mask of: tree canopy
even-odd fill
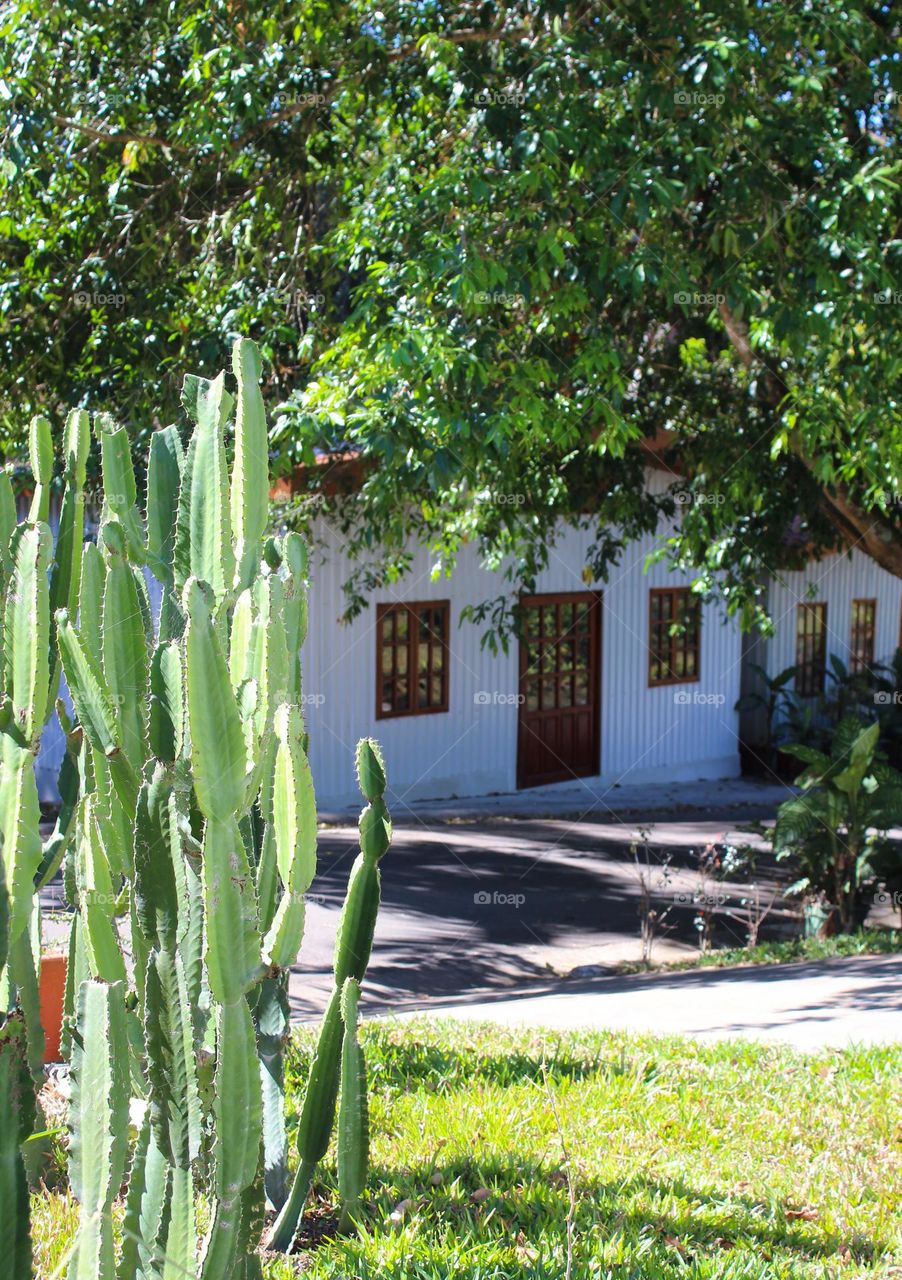
[[[763,576],[812,553],[854,544],[902,576],[900,365],[902,234],[898,144],[902,82],[899,14],[890,4],[721,0],[667,4],[383,4],[270,4],[19,3],[3,10],[0,230],[6,271],[0,287],[0,433],[14,453],[31,412],[87,404],[117,411],[137,442],[175,416],[181,373],[217,368],[236,333],[254,336],[268,360],[266,393],[275,412],[274,450],[305,489],[296,518],[326,506],[338,520],[359,565],[347,588],[352,609],[380,582],[403,571],[411,535],[433,547],[437,566],[449,566],[465,541],[508,574],[495,601],[474,602],[476,615],[503,629],[517,589],[532,582],[562,522],[588,523],[596,536],[584,577],[601,584],[625,543],[680,507],[683,519],[663,552],[749,622],[761,613]],[[336,467],[311,463],[354,453],[366,460],[349,497]],[[651,498],[643,483],[650,457],[670,474],[669,493]]]

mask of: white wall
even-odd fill
[[[902,606],[902,581],[881,568],[857,548],[850,553],[832,555],[809,565],[804,570],[783,574],[780,581],[772,581],[769,590],[769,604],[775,624],[775,635],[766,641],[766,668],[771,676],[795,663],[796,611],[799,603],[825,602],[827,606],[827,653],[836,655],[848,666],[852,600],[876,598],[876,629],[874,654],[876,662],[887,662],[892,659],[899,641],[900,613]]]
[[[451,579],[431,580],[432,562],[423,550],[416,555],[411,573],[392,590],[383,591],[351,625],[335,625],[345,606],[340,586],[351,570],[335,531],[322,527],[318,534],[327,562],[313,564],[310,603],[310,632],[303,651],[307,722],[311,737],[311,761],[320,804],[331,808],[358,800],[352,766],[355,742],[372,733],[384,746],[392,791],[396,800],[474,795],[516,789],[518,658],[514,641],[510,654],[495,656],[480,647],[481,631],[472,622],[459,623],[462,607],[504,593],[510,584],[481,568],[473,548],[465,548]],[[630,545],[603,591],[602,630],[601,782],[607,785],[733,776],[739,772],[735,702],[739,695],[741,642],[736,623],[723,624],[718,606],[705,606],[702,623],[700,680],[692,684],[647,688],[648,593],[651,586],[680,585],[684,579],[659,565],[642,572],[652,539]],[[392,600],[448,599],[451,603],[449,712],[376,720],[376,604]],[[537,581],[538,592],[586,591],[581,573],[592,536],[568,529],[551,553],[551,563]],[[489,702],[475,700],[478,693],[489,694]]]

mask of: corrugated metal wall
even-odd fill
[[[803,571],[784,574],[781,581],[772,581],[769,590],[769,601],[776,627],[775,635],[767,641],[767,670],[772,676],[795,663],[797,605],[808,602],[825,602],[827,606],[828,654],[835,654],[848,666],[852,600],[859,599],[876,599],[875,661],[887,662],[892,658],[899,643],[902,602],[902,581],[882,569],[868,556],[856,549],[849,554],[833,555],[811,564]]]
[[[303,654],[312,768],[322,804],[337,806],[357,799],[352,763],[356,739],[373,733],[383,744],[396,800],[512,791],[516,785],[518,661],[515,643],[509,654],[494,656],[480,646],[481,632],[472,622],[459,623],[462,607],[505,593],[507,582],[480,567],[475,551],[466,547],[451,579],[432,581],[430,557],[421,551],[395,593],[386,590],[351,625],[336,625],[345,603],[340,586],[351,570],[335,531],[322,526],[317,536],[326,553],[326,563],[314,565],[310,604],[310,632]],[[728,776],[738,773],[737,718],[733,708],[739,693],[741,643],[737,624],[724,622],[717,606],[705,607],[702,626],[700,680],[693,684],[647,688],[648,590],[653,586],[679,585],[684,579],[660,566],[642,572],[653,540],[631,544],[603,593],[601,752],[600,779],[607,785]],[[396,600],[448,599],[451,603],[449,712],[376,720],[376,604]],[[539,592],[585,591],[581,573],[592,537],[570,529],[561,536],[537,585]]]

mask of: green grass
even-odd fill
[[[747,965],[767,965],[799,961],[881,954],[893,954],[902,951],[902,929],[872,928],[853,933],[825,938],[794,938],[786,941],[761,943],[754,947],[719,948],[708,953],[699,953],[691,958],[657,964],[653,962],[650,969],[639,962],[625,962],[617,967],[619,972],[627,974],[654,971],[682,971],[699,968],[723,968]]]
[[[338,1240],[331,1235],[336,1196],[334,1163],[325,1165],[309,1214],[322,1238],[302,1259],[266,1259],[266,1280],[288,1280],[302,1272],[313,1280],[433,1280],[551,1279],[565,1276],[571,1183],[575,1203],[570,1234],[573,1277],[618,1280],[881,1280],[902,1275],[898,1095],[902,1046],[805,1055],[748,1042],[712,1044],[618,1034],[543,1034],[424,1020],[413,1023],[369,1023],[365,1038],[371,1081],[372,1171],[360,1232]],[[47,1278],[73,1220],[68,1201],[57,1195],[37,1202],[37,1231]],[[289,1065],[293,1125],[311,1045],[306,1034],[293,1043]]]

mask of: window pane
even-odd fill
[[[429,662],[429,657],[430,647],[428,643],[421,642],[418,646],[418,672],[423,673],[428,670]]]
[[[396,623],[396,636],[399,641],[407,639],[408,631],[408,620],[409,616],[406,609],[399,609],[395,615]]]
[[[440,676],[433,675],[431,679],[431,690],[430,705],[435,706],[441,706],[443,702],[442,680]]]
[[[409,704],[406,678],[399,678],[396,682],[395,710],[408,710]]]
[[[588,705],[589,699],[589,692],[588,673],[584,672],[578,672],[575,678],[575,705],[580,706]]]

